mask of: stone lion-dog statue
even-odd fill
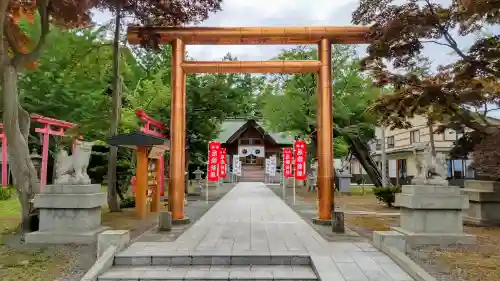
[[[64,148],[59,151],[56,157],[55,162],[56,177],[54,181],[55,184],[67,184],[72,185],[83,184],[83,185],[92,183],[87,173],[87,169],[89,164],[92,148],[95,143],[93,142],[86,142],[77,140],[74,151],[70,156]]]

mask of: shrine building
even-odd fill
[[[219,135],[215,141],[220,142],[223,148],[227,148],[228,162],[231,165],[234,155],[239,155],[242,165],[242,181],[264,181],[264,171],[265,159],[276,154],[279,169],[281,168],[282,158],[282,149],[285,147],[293,147],[293,137],[289,134],[270,132],[265,130],[262,123],[256,120],[234,119],[229,119],[222,123]]]

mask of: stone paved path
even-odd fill
[[[189,256],[193,266],[196,256],[248,257],[271,260],[281,256],[308,257],[319,280],[330,281],[409,281],[414,280],[389,258],[367,242],[328,242],[266,186],[261,183],[239,183],[200,219],[174,242],[136,242],[117,255],[114,264],[133,265],[155,265],[155,257],[164,256]],[[261,266],[268,263],[253,262]]]

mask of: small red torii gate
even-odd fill
[[[145,208],[145,201],[141,198],[146,191],[148,183],[147,174],[147,168],[148,156],[143,147],[138,147],[137,150],[136,185],[136,204],[140,218],[145,216],[145,211],[140,209]],[[144,122],[143,126],[139,129],[142,133],[166,139],[169,137],[162,132],[167,131],[167,125],[152,118],[142,110],[138,109],[135,113],[138,118]],[[156,175],[157,179],[157,188],[153,189],[151,209],[151,212],[159,212],[160,198],[164,193],[164,150],[157,150],[162,155],[157,155]],[[146,165],[142,165],[142,163],[146,163]]]
[[[38,114],[31,114],[30,116],[32,121],[44,125],[43,128],[35,128],[35,132],[41,134],[42,158],[40,177],[40,192],[42,192],[46,184],[47,176],[47,170],[49,155],[48,155],[50,135],[65,136],[65,130],[76,126],[73,123],[52,118],[43,116]],[[8,159],[7,154],[7,140],[3,124],[0,124],[1,134],[0,132],[0,137],[2,144],[2,187],[7,188],[7,181],[8,177],[7,164]],[[84,139],[80,135],[79,139]]]
[[[44,125],[43,128],[35,128],[35,132],[40,133],[41,137],[42,147],[42,161],[41,165],[40,186],[40,192],[42,192],[46,183],[47,176],[48,156],[49,145],[50,135],[54,135],[63,137],[65,134],[65,130],[71,128],[75,126],[73,123],[52,118],[43,116],[36,114],[32,114],[31,117],[32,121],[40,124]]]
[[[7,140],[3,124],[0,123],[0,128],[1,132],[0,133],[1,145],[2,161],[1,165],[2,165],[1,171],[2,179],[2,188],[7,188],[8,180],[7,161],[8,163],[7,146]]]

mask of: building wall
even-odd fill
[[[242,139],[260,139],[264,146],[265,153],[265,157],[257,158],[257,164],[263,166],[265,162],[265,158],[267,158],[273,155],[276,155],[278,160],[278,167],[281,167],[282,148],[287,146],[283,145],[275,144],[266,140],[262,134],[257,129],[253,127],[249,127],[234,141],[231,143],[225,143],[221,145],[226,148],[227,152],[230,156],[230,163],[232,163],[232,156],[238,154],[238,148]]]
[[[387,174],[392,182],[407,181],[405,178],[411,178],[417,175],[416,159],[412,151],[414,145],[427,143],[431,140],[429,128],[427,125],[427,119],[423,116],[417,116],[409,120],[413,127],[406,129],[396,129],[392,130],[387,127],[385,128],[386,146],[386,157],[388,161],[387,170]],[[448,159],[448,174],[449,180],[462,185],[458,180],[462,180],[466,178],[473,178],[474,174],[467,168],[471,165],[471,160],[457,159]],[[462,132],[448,129],[441,134],[434,133],[434,143],[437,153],[443,153],[447,155],[450,150],[454,145],[454,142],[460,138],[464,132],[471,131],[466,127]],[[381,167],[380,161],[382,128],[376,128],[375,156],[375,160],[379,162],[379,166]],[[434,124],[433,129],[435,130],[438,126]],[[393,139],[394,145],[391,145]]]

